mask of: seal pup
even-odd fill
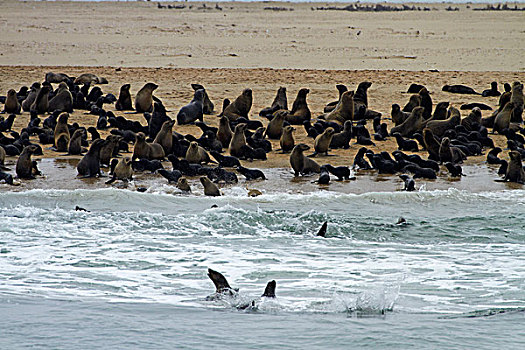
[[[6,152],[2,145],[0,145],[0,170],[9,170],[9,168],[5,167],[5,162]]]
[[[403,180],[404,184],[403,192],[404,191],[414,191],[415,189],[415,182],[413,178],[408,175],[404,174],[398,176]]]
[[[320,167],[320,173],[319,178],[315,181],[314,182],[320,185],[329,185],[330,181],[330,174],[326,167],[324,165]]]
[[[337,177],[337,181],[350,180],[351,171],[350,171],[349,167],[345,166],[341,166],[335,167],[329,164],[324,165],[324,166],[330,173],[331,174]]]
[[[401,134],[396,132],[391,135],[396,138],[397,145],[399,150],[407,151],[418,152],[419,150],[417,142],[413,140],[405,139],[401,136]]]
[[[341,148],[346,149],[350,147],[350,141],[352,137],[353,130],[352,125],[352,121],[348,120],[344,122],[343,129],[342,131],[333,135],[330,144],[330,148],[332,149]]]
[[[310,121],[311,117],[311,113],[306,100],[308,94],[310,90],[306,88],[301,88],[298,93],[296,98],[293,103],[292,108],[290,112],[286,117],[286,121],[293,125],[302,125],[306,121]]]
[[[51,90],[50,86],[45,85],[43,86],[42,86],[38,92],[34,101],[30,108],[30,112],[36,114],[44,114],[48,111],[49,105],[48,95]]]
[[[328,121],[332,121],[342,125],[347,121],[354,121],[354,91],[345,91],[342,95],[340,100],[332,112],[328,113],[324,118]]]
[[[288,114],[289,113],[285,110],[277,110],[273,115],[273,117],[270,121],[266,129],[265,134],[269,139],[280,139],[283,129],[283,124]]]
[[[169,154],[172,152],[173,142],[173,127],[176,121],[172,120],[168,120],[163,123],[161,128],[154,139],[153,143],[160,144],[163,149],[165,154]]]
[[[211,162],[211,160],[208,154],[205,149],[198,145],[198,143],[194,141],[192,141],[189,146],[186,153],[185,158],[190,164],[196,164],[207,163]]]
[[[398,104],[392,104],[391,111],[391,115],[392,121],[394,124],[394,126],[397,126],[403,123],[410,115],[410,113],[404,112],[403,112]]]
[[[441,163],[451,162],[456,163],[461,163],[465,157],[463,153],[458,148],[450,146],[450,139],[447,137],[443,137],[439,150],[439,158]]]
[[[25,146],[20,155],[17,161],[15,169],[18,179],[33,179],[35,178],[34,174],[34,170],[37,170],[35,162],[32,161],[31,157],[34,153],[38,151],[38,147],[35,145],[28,145],[30,146]]]
[[[158,87],[158,85],[150,82],[145,84],[139,91],[136,95],[135,100],[135,109],[137,113],[152,112],[153,110],[153,93]]]
[[[452,177],[459,177],[464,176],[466,175],[462,173],[462,167],[451,162],[447,162],[444,164],[447,169]]]
[[[498,155],[502,150],[500,147],[496,147],[489,151],[489,152],[487,155],[487,163],[490,164],[498,164],[498,165],[502,164],[502,159],[499,158]]]
[[[420,106],[421,104],[421,96],[418,94],[414,94],[416,95],[411,95],[408,102],[407,103],[404,107],[402,111],[405,112],[410,113],[416,107]]]
[[[136,133],[136,139],[133,153],[132,160],[144,158],[149,160],[154,159],[164,159],[165,155],[163,148],[160,144],[154,143],[150,143],[146,142],[146,135],[142,132]]]
[[[361,147],[356,154],[354,158],[354,160],[352,168],[355,169],[369,170],[373,169],[371,165],[364,159],[364,155],[369,151],[366,147]]]
[[[216,184],[215,184],[206,176],[200,176],[200,181],[204,188],[204,195],[209,196],[221,196],[219,189]]]
[[[324,132],[318,136],[317,137],[314,142],[314,153],[310,156],[314,157],[318,154],[324,154],[328,156],[328,152],[331,141],[333,136],[335,132],[333,128],[331,127],[327,127]]]
[[[282,153],[287,153],[291,152],[295,145],[295,141],[293,135],[293,131],[297,130],[290,125],[283,127],[283,131],[280,140],[280,145]]]
[[[77,165],[77,171],[79,176],[86,177],[94,177],[98,176],[101,177],[102,175],[100,168],[100,150],[107,142],[106,140],[96,139],[91,145],[88,151],[79,162]]]
[[[119,148],[120,141],[123,139],[122,136],[110,134],[106,139],[106,143],[101,147],[99,154],[100,160],[100,165],[109,165],[112,157],[117,156]]]
[[[180,190],[184,192],[191,192],[191,188],[186,177],[180,177],[177,181],[176,187]]]
[[[190,124],[195,122],[197,120],[203,121],[203,108],[204,94],[204,90],[200,89],[194,92],[194,96],[191,102],[181,108],[177,115],[177,121],[178,125]]]
[[[67,122],[68,122],[69,114],[66,112],[60,114],[57,120],[57,123],[54,130],[54,146],[58,152],[68,152],[68,147],[70,140],[70,133],[69,128]]]
[[[48,105],[48,112],[52,113],[56,110],[70,113],[73,112],[73,97],[66,83],[62,81],[56,91],[55,96],[49,100]]]
[[[133,106],[132,105],[132,99],[130,91],[131,84],[125,84],[121,86],[118,99],[115,104],[115,106],[116,110],[121,111],[125,111],[134,110]]]
[[[20,104],[18,100],[16,91],[13,89],[9,89],[11,90],[8,90],[6,99],[4,107],[3,113],[16,114],[20,114],[22,106]]]
[[[232,167],[241,166],[240,162],[238,158],[233,156],[225,156],[216,151],[210,151],[210,155],[219,163],[219,166],[224,167]]]
[[[236,167],[237,171],[245,177],[247,181],[255,180],[259,179],[264,180],[266,180],[266,177],[262,171],[258,169],[250,169],[239,165],[239,166]]]
[[[226,106],[223,111],[223,115],[227,117],[231,121],[235,121],[240,118],[244,118],[249,119],[248,114],[252,106],[252,102],[253,98],[251,89],[247,88],[248,89],[244,89],[240,96],[239,96],[230,104]]]
[[[194,83],[190,85],[194,91],[201,90],[205,91],[204,92],[203,107],[203,113],[208,115],[213,114],[214,110],[214,105],[209,98],[207,91],[201,84],[196,84]]]
[[[320,167],[318,163],[304,155],[304,151],[311,149],[309,146],[303,143],[300,143],[295,146],[291,153],[290,158],[290,162],[291,166],[294,171],[294,176],[296,177],[302,174],[302,175],[312,173],[320,173]]]
[[[238,157],[238,158],[243,156],[244,154],[242,150],[243,146],[246,146],[246,138],[244,132],[246,128],[246,124],[242,123],[237,125],[236,125],[234,133],[229,146],[229,151],[231,156]]]
[[[114,169],[113,172],[112,178],[104,183],[106,184],[110,184],[117,180],[120,180],[126,182],[131,181],[132,179],[133,172],[132,167],[132,162],[130,158],[128,157],[124,157],[119,160]]]

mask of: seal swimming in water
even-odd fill
[[[203,121],[203,108],[204,94],[204,90],[200,89],[194,92],[194,96],[191,102],[181,108],[177,115],[177,121],[178,125],[190,124],[195,122],[197,120]]]
[[[107,141],[100,139],[96,139],[91,145],[88,151],[80,161],[77,165],[77,169],[78,175],[85,177],[91,177],[102,176],[100,168],[100,151],[102,147]]]
[[[38,147],[34,145],[29,145],[24,148],[17,161],[15,170],[18,178],[23,179],[34,179],[33,169],[35,171],[35,163],[31,160],[31,156],[38,150]]]
[[[134,110],[133,106],[132,105],[132,98],[130,93],[130,89],[131,85],[129,84],[125,84],[121,86],[119,95],[118,99],[115,104],[115,109],[119,111],[123,111]]]
[[[139,91],[136,96],[135,101],[135,106],[136,112],[141,113],[148,112],[152,112],[153,108],[153,93],[158,87],[158,85],[150,82],[145,84]]]
[[[303,143],[300,143],[295,146],[290,156],[290,162],[291,166],[294,171],[295,178],[301,174],[320,173],[320,167],[318,163],[304,155],[304,151],[311,149],[309,146]]]
[[[215,184],[206,176],[202,176],[201,178],[200,176],[200,181],[204,188],[204,194],[207,196],[221,196],[219,189],[216,184]]]
[[[311,113],[306,100],[308,94],[310,90],[306,88],[301,88],[298,93],[296,98],[293,103],[292,108],[290,112],[286,117],[286,121],[293,125],[302,125],[306,121],[310,121],[311,117]]]
[[[244,118],[249,119],[248,114],[252,106],[252,102],[253,98],[251,89],[248,88],[243,90],[242,94],[235,99],[233,103],[229,104],[223,111],[223,115],[227,117],[231,121],[235,121],[240,118]]]

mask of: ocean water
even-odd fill
[[[345,349],[349,348],[436,349],[524,349],[525,341],[525,189],[473,191],[452,188],[424,190],[408,193],[393,190],[355,194],[315,189],[293,192],[273,186],[257,198],[247,198],[244,184],[224,189],[225,196],[218,198],[170,193],[162,186],[143,194],[129,188],[33,189],[0,192],[0,349],[210,349],[221,348],[250,349]],[[223,273],[239,295],[209,302],[205,299],[215,291],[206,274],[209,267]],[[277,280],[276,299],[259,298],[269,280]],[[329,222],[326,239],[314,236],[324,220]],[[406,218],[407,225],[397,225],[398,217]],[[238,308],[255,300],[255,307]],[[73,210],[77,204],[90,212]]]

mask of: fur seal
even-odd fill
[[[425,147],[427,150],[429,154],[429,159],[436,161],[440,160],[439,152],[440,148],[440,144],[436,139],[433,134],[431,130],[427,128],[426,128],[424,129],[423,130],[423,137],[425,145]]]
[[[33,103],[34,103],[40,89],[40,83],[36,82],[32,84],[30,91],[27,96],[22,103],[22,107],[23,111],[29,112]]]
[[[510,151],[509,154],[510,160],[508,164],[506,173],[503,181],[507,181],[514,182],[522,184],[525,182],[525,172],[522,165],[522,159],[521,154],[517,151]]]
[[[425,87],[426,86],[424,86],[420,84],[412,83],[409,87],[407,91],[407,93],[419,93],[420,90]]]
[[[519,82],[514,82],[512,85],[511,96],[510,101],[514,104],[514,108],[512,112],[511,122],[522,123],[522,117],[524,105],[523,85]]]
[[[449,162],[456,163],[461,163],[464,158],[464,154],[457,148],[450,145],[450,139],[447,137],[443,137],[440,145],[439,154],[440,162],[443,163]]]
[[[354,121],[354,91],[345,91],[342,95],[340,100],[332,112],[328,113],[324,118],[328,121],[332,121],[342,125],[347,121]]]
[[[280,140],[280,146],[283,153],[286,153],[291,152],[295,145],[295,141],[293,135],[293,131],[297,130],[290,125],[283,127],[283,131]]]
[[[177,115],[177,123],[180,125],[189,124],[193,123],[197,120],[203,121],[203,112],[204,90],[200,89],[194,92],[194,96],[191,102],[181,108]]]
[[[347,91],[348,91],[348,89],[345,85],[341,84],[337,84],[336,87],[339,93],[339,97],[337,101],[334,101],[330,102],[325,106],[323,111],[324,113],[328,113],[334,110],[336,106],[339,102],[341,99],[342,94]]]
[[[367,81],[359,83],[359,84],[356,90],[353,98],[354,100],[354,118],[358,120],[361,119],[372,119],[377,116],[381,116],[381,114],[377,112],[372,111],[368,109],[368,101],[367,90],[371,87],[372,83]]]
[[[424,120],[423,115],[424,108],[420,106],[413,108],[410,116],[401,124],[392,128],[390,134],[399,133],[401,136],[406,137],[410,136],[414,133],[419,131],[422,129]]]
[[[69,113],[73,112],[73,97],[71,93],[68,88],[67,84],[65,82],[61,82],[58,87],[56,91],[55,95],[48,103],[48,112],[52,113],[56,110],[58,111],[69,112]]]
[[[469,87],[462,85],[444,85],[442,89],[442,91],[459,94],[468,94],[481,95],[473,89]]]
[[[74,80],[74,84],[78,85],[83,84],[108,84],[107,78],[99,77],[97,75],[90,73],[85,73],[83,74],[82,74]]]
[[[81,155],[83,150],[82,145],[82,139],[85,134],[85,133],[84,129],[78,128],[80,129],[75,130],[69,141],[68,148],[68,154],[71,155]]]
[[[66,112],[60,114],[57,120],[57,123],[54,130],[54,143],[55,147],[58,152],[67,152],[70,139],[70,133],[67,122],[68,122],[69,114]]]
[[[100,168],[100,151],[102,147],[107,141],[100,139],[96,139],[91,145],[88,151],[80,161],[77,165],[77,169],[78,175],[85,177],[91,177],[102,176]]]
[[[247,181],[255,180],[259,179],[264,180],[266,180],[266,177],[262,171],[258,169],[250,169],[239,165],[238,167],[237,165],[237,171],[245,177]]]
[[[42,86],[38,92],[34,101],[30,108],[30,112],[32,113],[39,114],[44,114],[48,111],[49,105],[48,96],[51,89],[49,86],[45,85],[43,86]]]
[[[447,169],[452,177],[458,177],[465,176],[462,172],[462,167],[451,162],[447,162],[444,164]]]
[[[131,85],[129,84],[125,84],[121,86],[119,95],[118,99],[115,104],[115,108],[119,111],[123,111],[134,110],[132,104],[132,98],[130,93],[130,89]]]
[[[494,134],[496,132],[500,133],[505,129],[509,128],[512,115],[512,113],[515,107],[513,102],[508,102],[504,107],[496,116],[494,121],[493,130]]]
[[[163,123],[161,128],[154,139],[153,143],[160,144],[163,149],[165,154],[169,154],[172,152],[173,142],[173,127],[176,121],[172,120],[168,120]]]
[[[419,94],[421,98],[421,106],[424,107],[423,117],[424,119],[428,119],[432,116],[433,104],[433,103],[428,90],[426,88],[422,88]]]
[[[132,162],[130,158],[128,157],[124,157],[119,160],[113,171],[113,174],[111,179],[106,182],[106,184],[110,184],[117,180],[120,180],[126,182],[132,180],[133,173],[132,166]]]
[[[492,83],[491,81],[491,88],[486,90],[482,91],[482,96],[485,97],[496,97],[501,95],[502,94],[498,91],[498,87],[497,82],[493,81]]]
[[[205,88],[200,84],[191,84],[191,88],[192,87],[194,91],[201,90],[205,91],[204,92],[203,107],[203,113],[208,115],[213,114],[214,110],[214,105],[209,98],[209,97]]]
[[[153,93],[158,87],[158,85],[153,83],[146,83],[139,91],[136,96],[135,101],[135,106],[136,112],[141,113],[148,112],[152,112],[153,108]]]
[[[34,145],[29,145],[24,148],[17,161],[15,170],[18,178],[23,179],[35,179],[33,172],[35,168],[35,163],[31,160],[31,156],[38,150],[38,147]]]
[[[288,110],[288,105],[287,101],[286,88],[284,87],[280,87],[277,92],[276,96],[273,101],[270,107],[267,107],[263,109],[259,112],[259,116],[263,117],[267,117],[270,116],[277,111],[281,109],[286,110]]]
[[[177,181],[176,187],[180,190],[186,192],[191,192],[191,188],[189,184],[187,179],[184,177],[180,177]]]
[[[428,122],[425,127],[431,130],[434,136],[439,138],[443,136],[447,130],[453,129],[458,125],[460,125],[461,119],[461,115],[458,109],[452,107],[449,108],[450,117],[445,120],[433,120]]]
[[[329,164],[324,165],[324,166],[330,173],[331,174],[337,177],[337,181],[350,180],[351,171],[350,171],[349,167],[343,166],[341,166],[335,167]],[[352,178],[355,179],[355,177]]]
[[[328,152],[331,141],[333,136],[335,132],[333,128],[331,127],[327,127],[324,132],[318,136],[317,137],[314,142],[314,153],[312,156],[323,153],[328,156]]]
[[[273,114],[273,118],[270,121],[266,129],[265,135],[270,139],[280,139],[283,129],[283,124],[288,114],[289,113],[285,110],[278,110]]]
[[[215,184],[206,176],[202,176],[201,178],[200,176],[200,181],[204,188],[204,194],[207,196],[221,196],[219,189],[216,184]]]
[[[408,175],[404,174],[398,176],[404,181],[404,186],[403,191],[414,191],[415,189],[415,182],[413,178]]]
[[[45,81],[48,83],[54,83],[58,84],[62,82],[66,82],[72,79],[66,74],[62,73],[58,73],[48,72],[45,76]]]
[[[246,124],[242,123],[237,125],[236,125],[234,133],[229,146],[229,151],[231,156],[238,157],[242,157],[244,154],[242,150],[243,146],[247,145],[246,144],[246,138],[244,132],[246,128]]]
[[[405,106],[404,105],[403,112],[411,113],[410,112],[416,107],[420,106],[421,104],[421,97],[419,94],[415,94],[410,96],[409,100]]]
[[[346,149],[350,147],[350,141],[352,137],[353,128],[352,127],[352,121],[348,120],[344,122],[343,129],[339,133],[335,133],[332,138],[330,144],[330,148],[332,149],[341,148]]]
[[[149,160],[154,159],[164,159],[165,155],[163,148],[160,144],[154,143],[147,143],[145,134],[142,132],[136,133],[136,139],[133,153],[132,160],[144,158]]]
[[[186,153],[185,158],[190,164],[195,164],[208,163],[211,161],[209,156],[205,149],[200,146],[199,145],[196,141],[192,141],[189,146]]]
[[[224,116],[220,118],[218,131],[217,132],[217,138],[221,143],[223,148],[228,148],[232,138],[233,134],[227,117]]]
[[[0,145],[0,170],[7,170],[9,169],[5,167],[5,162],[6,152],[2,145]]]
[[[290,112],[286,117],[286,121],[293,125],[302,125],[306,121],[310,121],[311,117],[311,113],[307,103],[306,98],[310,90],[306,88],[301,88],[298,93],[296,98],[293,103],[292,108]]]
[[[99,154],[100,164],[105,165],[109,165],[112,157],[117,155],[120,141],[123,139],[121,135],[114,135],[112,134],[107,136],[105,144],[101,148]]]
[[[234,102],[228,105],[223,111],[223,115],[227,117],[231,121],[235,121],[240,118],[244,118],[249,119],[248,114],[252,106],[252,102],[253,98],[251,89],[248,88],[243,90],[242,94],[236,98]]]
[[[481,125],[482,114],[480,108],[476,107],[471,110],[468,116],[462,119],[460,124],[465,127],[468,131],[472,131],[475,124],[480,125]]]
[[[393,104],[391,108],[391,117],[395,127],[403,123],[410,115],[410,113],[404,112],[403,112],[398,104]]]
[[[9,89],[11,90],[8,90],[3,112],[5,113],[14,114],[20,114],[21,109],[22,107],[19,102],[18,100],[16,91],[13,89]]]
[[[320,173],[320,167],[318,163],[304,155],[304,151],[311,149],[309,146],[303,143],[300,143],[295,146],[290,156],[290,162],[291,166],[294,171],[294,176],[296,177],[302,174],[302,175],[310,173]]]

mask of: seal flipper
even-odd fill
[[[276,297],[275,292],[276,286],[276,282],[277,281],[273,280],[269,282],[268,282],[265,289],[263,295],[262,293],[262,297],[274,298]]]
[[[230,292],[230,294],[233,290],[224,276],[220,273],[216,271],[209,268],[208,269],[208,277],[211,279],[214,284],[216,288],[216,293],[221,293]]]
[[[327,223],[329,222],[325,221],[322,226],[318,232],[316,236],[325,237],[326,237]]]

